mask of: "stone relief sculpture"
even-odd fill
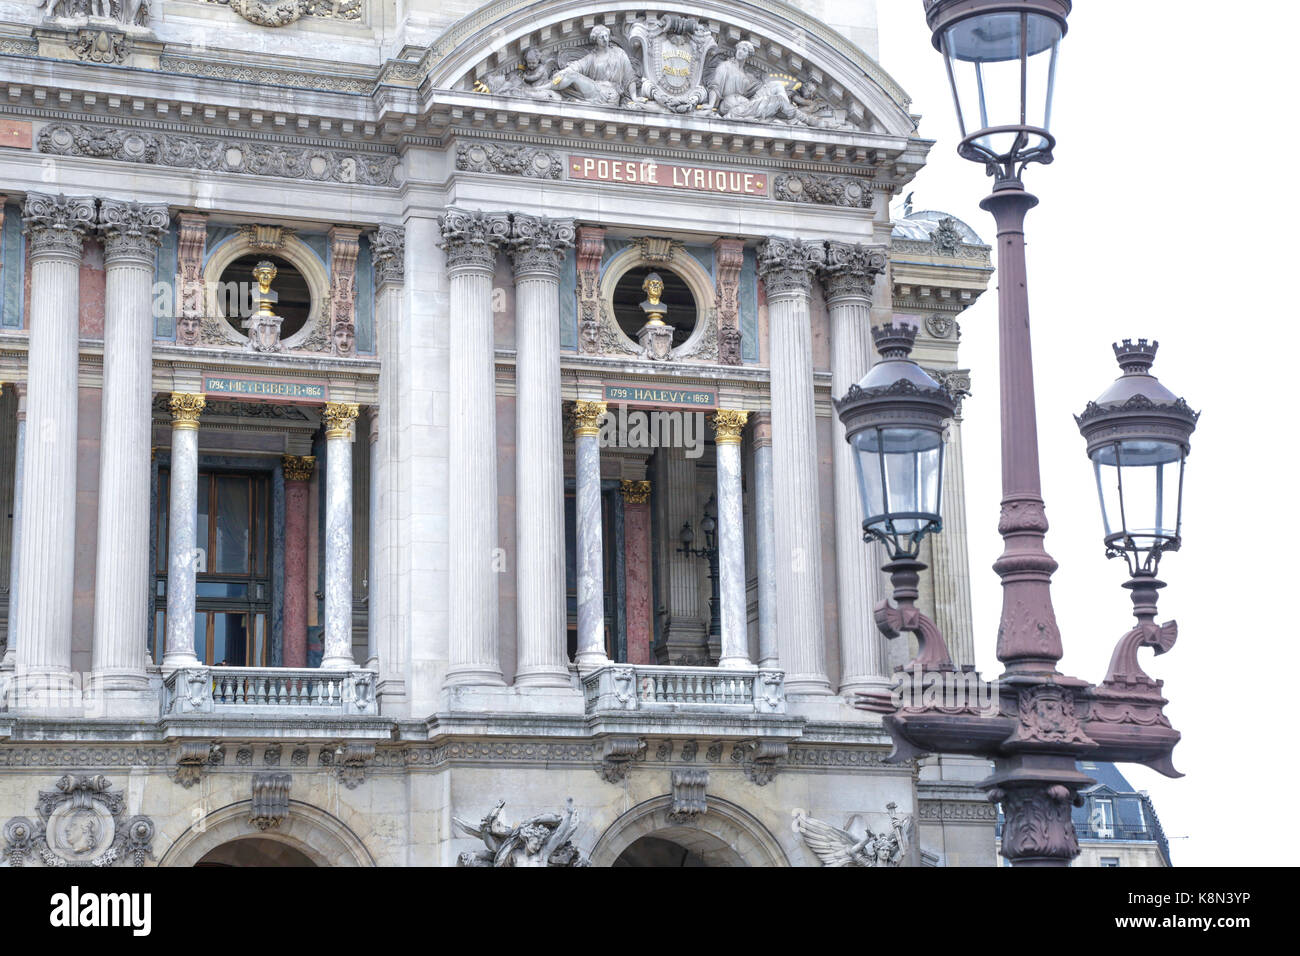
[[[483,841],[487,850],[461,853],[456,864],[463,867],[564,867],[589,866],[588,862],[569,841],[577,826],[578,817],[570,797],[563,813],[547,813],[532,817],[514,827],[502,819],[502,812],[505,801],[501,801],[475,826],[453,816],[453,822],[465,834]]]
[[[876,833],[867,828],[860,839],[848,831],[808,816],[801,808],[792,811],[793,821],[792,828],[825,866],[842,867],[897,867],[902,865],[910,846],[913,823],[911,815],[897,813],[897,804],[890,802],[886,807],[890,820],[889,830]]]
[[[147,26],[151,12],[151,0],[43,0],[39,8],[48,20],[113,21],[119,26],[136,27]]]
[[[106,867],[129,857],[134,866],[142,866],[146,859],[153,860],[152,839],[156,828],[147,816],[134,816],[124,820],[125,800],[122,790],[111,790],[110,781],[102,775],[65,775],[57,780],[54,790],[38,792],[37,821],[22,817],[11,818],[4,826],[4,855],[10,866],[22,866],[30,857],[37,857],[48,867],[84,866]]]
[[[634,19],[623,36],[615,36],[607,25],[598,24],[589,32],[590,45],[577,48],[559,48],[553,55],[532,45],[524,48],[516,65],[494,71],[472,83],[475,92],[539,100],[571,99],[593,105],[645,111],[711,115],[733,120],[783,124],[833,130],[859,128],[825,97],[814,78],[773,71],[759,63],[753,42],[740,40],[729,54],[723,52],[709,26],[697,18],[674,14]]]

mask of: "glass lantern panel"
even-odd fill
[[[856,452],[855,459],[857,467],[858,484],[862,501],[864,520],[882,515],[885,511],[884,488],[879,451],[879,437],[875,429],[868,429],[855,435],[852,442]]]
[[[1160,539],[1172,538],[1178,534],[1179,480],[1183,457],[1182,448],[1176,443],[1153,441],[1125,441],[1101,447],[1094,451],[1093,457],[1106,535],[1123,533],[1132,538],[1139,548],[1147,548]]]
[[[858,451],[858,467],[867,520],[888,514],[917,513],[939,515],[939,503],[942,437],[940,433],[924,428],[884,428],[865,431],[855,436],[854,443]],[[915,518],[900,518],[893,521],[893,530],[905,534],[921,530],[926,521]]]

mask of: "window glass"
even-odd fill
[[[218,476],[216,480],[216,501],[217,521],[216,536],[213,545],[215,552],[214,559],[209,561],[209,573],[228,574],[249,574],[250,536],[251,532],[250,517],[249,482],[247,478]]]
[[[247,616],[242,614],[226,613],[212,613],[213,636],[212,641],[212,657],[215,665],[246,666],[248,649]]]

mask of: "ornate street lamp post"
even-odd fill
[[[859,708],[880,712],[895,745],[891,760],[900,761],[935,752],[987,756],[995,770],[981,785],[1005,813],[1002,852],[1014,865],[1068,865],[1079,850],[1069,811],[1092,780],[1076,769],[1078,759],[1139,762],[1174,777],[1171,753],[1180,736],[1164,717],[1160,683],[1143,673],[1135,657],[1142,645],[1163,653],[1175,642],[1176,625],[1154,622],[1159,555],[1178,548],[1183,466],[1196,416],[1148,373],[1156,346],[1115,346],[1125,374],[1079,417],[1101,493],[1108,555],[1126,555],[1138,626],[1120,638],[1105,680],[1097,686],[1057,671],[1063,650],[1050,595],[1050,577],[1058,566],[1043,547],[1047,524],[1040,485],[1023,234],[1024,217],[1038,200],[1024,190],[1020,177],[1029,162],[1050,163],[1055,142],[1048,130],[1057,54],[1071,8],[1070,0],[925,0],[934,45],[945,57],[961,130],[960,155],[984,164],[995,185],[981,206],[995,217],[998,246],[1002,501],[999,529],[1006,547],[993,566],[1004,587],[996,654],[1006,669],[984,692],[933,704],[882,692],[859,694]],[[881,421],[916,419],[917,396],[929,388],[912,374],[892,373],[893,391],[872,380],[875,369],[909,359],[886,350],[898,333],[875,331],[883,361],[837,405],[849,439],[862,457]],[[914,561],[922,536],[940,530],[939,514],[896,504],[887,467],[876,476],[861,466],[867,536],[887,543],[893,561]],[[901,670],[927,673],[962,687],[938,628],[914,607],[916,565],[910,580],[894,575],[896,608],[882,601],[876,612],[878,627],[890,638],[908,630],[918,637],[918,655]]]
[[[719,653],[721,639],[719,550],[717,546],[716,497],[711,495],[705,505],[700,526],[705,536],[705,548],[693,548],[694,533],[689,522],[684,525],[679,535],[681,547],[677,548],[677,552],[707,559],[711,587],[710,606],[709,644],[710,654]]]

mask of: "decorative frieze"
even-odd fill
[[[159,61],[160,72],[254,84],[263,87],[291,87],[351,94],[369,95],[375,87],[374,78],[356,77],[315,72],[303,72],[222,62],[171,55],[162,55]]]
[[[304,17],[342,21],[358,21],[363,18],[365,9],[364,0],[201,0],[210,4],[227,6],[240,17],[256,25],[271,28],[277,28],[289,25]]]
[[[551,180],[562,179],[564,160],[559,154],[548,150],[520,145],[502,145],[474,142],[457,143],[456,168],[463,171],[512,175]]]
[[[103,775],[65,775],[56,780],[55,789],[39,791],[36,809],[38,819],[34,822],[24,817],[11,818],[4,826],[4,854],[9,866],[20,866],[35,857],[49,867],[106,867],[127,860],[137,867],[154,858],[152,844],[155,828],[151,818],[141,815],[125,818],[125,793],[111,788],[111,782]]]
[[[870,181],[854,177],[834,176],[804,172],[781,172],[773,177],[773,196],[778,200],[859,208],[871,208],[873,204],[873,193]]]
[[[386,284],[402,285],[404,281],[405,229],[401,226],[384,224],[368,234],[375,273],[375,284],[377,289]]]
[[[123,129],[85,124],[52,123],[42,128],[37,138],[37,151],[44,154],[110,159],[134,163],[325,182],[397,187],[397,155],[262,142],[238,137],[218,137],[137,129]]]

